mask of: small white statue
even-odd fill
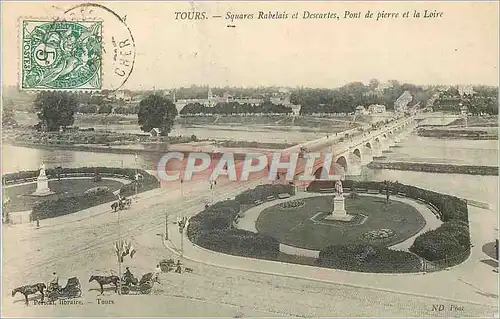
[[[340,180],[335,183],[335,187],[337,194],[341,196],[342,194],[343,196],[343,189],[341,181]]]
[[[42,162],[40,166],[40,170],[39,177],[43,177],[46,176],[45,168],[45,164]]]

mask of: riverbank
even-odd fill
[[[440,128],[430,127],[428,128],[419,128],[417,132],[419,136],[424,137],[430,137],[444,139],[457,139],[480,140],[498,140],[498,129],[495,127],[486,127],[464,128]]]
[[[87,131],[77,130],[62,132],[39,132],[25,126],[23,129],[10,128],[3,131],[2,142],[16,146],[35,147],[46,149],[58,149],[88,151],[100,151],[105,150],[115,153],[153,152],[163,152],[170,149],[175,149],[178,144],[190,148],[194,151],[198,150],[202,147],[211,152],[217,149],[224,148],[240,148],[250,148],[264,150],[276,150],[285,149],[296,145],[292,143],[278,143],[254,141],[217,140],[198,139],[196,135],[186,136],[161,136],[152,138],[147,134],[139,134],[123,133],[104,131],[95,131],[91,130]]]
[[[40,144],[24,142],[9,142],[8,145],[16,147],[22,147],[34,149],[49,150],[61,150],[87,152],[97,153],[137,155],[156,155],[161,156],[168,152],[181,152],[186,157],[193,152],[201,152],[212,153],[212,146],[208,145],[207,147],[194,145],[186,143],[167,146],[163,148],[159,147],[154,149],[135,148],[115,147],[100,145],[73,145],[51,144]],[[219,148],[215,154],[214,159],[218,158],[224,153],[232,153],[236,161],[244,160],[249,152],[267,152],[263,149],[245,149],[239,148],[229,149],[223,149]]]
[[[366,166],[371,169],[384,169],[406,171],[416,171],[432,173],[464,174],[471,175],[498,176],[498,166],[487,166],[465,165],[442,164],[428,163],[393,162],[371,162]]]

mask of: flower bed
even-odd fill
[[[421,264],[420,260],[416,255],[403,251],[396,251],[384,247],[361,244],[353,244],[351,245],[332,245],[320,251],[320,255],[316,262],[320,266],[324,267],[354,271],[380,273],[394,273],[417,272],[421,270]]]
[[[301,207],[305,205],[305,201],[300,199],[298,199],[294,200],[288,201],[278,204],[279,208],[284,209],[292,209]]]
[[[390,229],[378,229],[380,230],[375,230],[369,231],[363,234],[361,237],[366,240],[377,240],[386,239],[395,235],[394,231]]]

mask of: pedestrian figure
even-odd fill
[[[40,226],[39,222],[39,218],[37,216],[36,221],[36,228],[39,228]]]
[[[160,265],[161,264],[157,264],[157,265],[153,273],[155,281],[159,282],[158,281],[159,274],[162,272]]]
[[[175,272],[180,274],[182,271],[181,264],[180,260],[178,260],[176,265],[177,267],[175,271]]]

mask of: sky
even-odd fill
[[[159,89],[193,85],[228,86],[276,86],[333,88],[354,81],[366,82],[372,78],[386,81],[391,79],[417,84],[475,84],[498,85],[499,43],[498,2],[379,2],[310,2],[249,2],[245,3],[223,2],[130,2],[124,3],[108,2],[102,4],[124,17],[135,39],[136,54],[134,68],[123,89],[139,90],[155,88]],[[57,7],[47,2],[26,3],[2,2],[2,76],[4,85],[17,85],[19,76],[20,42],[19,22],[22,17],[50,18],[61,14],[62,9],[73,7],[76,3],[57,3]],[[258,12],[286,12],[290,16],[297,11],[301,18],[305,10],[316,13],[337,12],[341,19],[313,19],[258,20]],[[375,20],[362,18],[368,10],[398,13],[429,10],[443,13],[441,18],[404,18]],[[175,20],[175,12],[192,11],[205,12],[210,19],[199,21]],[[254,14],[254,19],[229,21],[225,19],[228,12],[235,14]],[[343,19],[345,11],[361,12],[362,19]],[[105,20],[103,33],[110,32]],[[112,72],[107,69],[104,78]],[[211,18],[218,14],[223,18]],[[236,27],[226,27],[229,23]]]

